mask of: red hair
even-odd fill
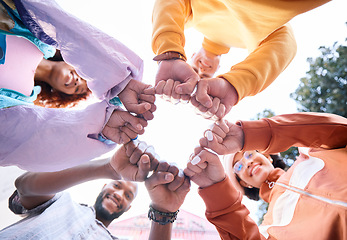
[[[65,108],[69,107],[70,108],[76,106],[80,101],[85,100],[89,97],[91,93],[90,89],[87,89],[87,92],[80,94],[75,94],[71,95],[55,90],[48,84],[44,82],[35,80],[35,86],[37,85],[41,86],[41,90],[40,94],[38,94],[37,98],[34,102],[34,104],[40,106],[50,108]],[[61,51],[57,49],[55,55],[52,57],[47,59],[47,60],[54,61],[64,61],[60,52]]]
[[[85,100],[88,98],[91,93],[91,92],[88,88],[86,93],[69,95],[59,91],[55,90],[48,84],[44,82],[40,81],[35,81],[35,85],[37,85],[41,86],[41,90],[40,94],[38,94],[37,98],[34,102],[34,104],[40,106],[50,108],[64,108],[68,107],[70,108],[76,106],[80,101]]]

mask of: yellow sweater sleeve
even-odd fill
[[[189,0],[156,0],[154,5],[152,17],[153,30],[152,35],[152,49],[154,53],[158,55],[169,51],[173,51],[178,52],[182,54],[186,57],[184,50],[185,41],[184,30],[184,26],[188,17],[191,13],[191,9],[190,7]]]
[[[267,88],[289,64],[296,54],[297,46],[292,29],[288,24],[281,27],[272,33],[260,43],[258,47],[252,52],[249,55],[245,60],[233,66],[230,71],[219,76],[230,82],[235,88],[238,93],[239,98],[238,101],[242,100],[245,96],[253,96]]]

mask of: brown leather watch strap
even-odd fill
[[[186,58],[181,54],[177,52],[169,51],[170,52],[166,52],[162,54],[158,55],[153,58],[154,61],[159,61],[175,59],[180,59],[184,61],[186,61]]]

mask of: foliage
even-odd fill
[[[321,55],[315,59],[311,58],[306,59],[310,63],[310,68],[305,77],[301,78],[299,86],[294,93],[290,96],[299,104],[298,111],[305,112],[321,112],[332,113],[347,117],[347,46],[338,44],[335,42],[332,47],[325,47],[323,46],[319,48]]]

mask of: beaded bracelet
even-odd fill
[[[169,223],[173,223],[177,218],[177,215],[179,211],[178,209],[176,212],[161,212],[155,209],[151,206],[149,206],[148,217],[151,220],[161,225],[165,225]]]

